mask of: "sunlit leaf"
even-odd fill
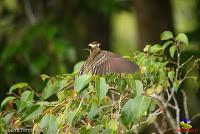
[[[173,87],[175,91],[178,91],[180,85],[178,80],[175,80],[173,83]]]
[[[183,33],[179,33],[176,37],[175,39],[180,42],[184,43],[184,44],[188,45],[188,37]]]
[[[175,76],[175,72],[174,71],[170,71],[169,73],[168,71],[168,76],[171,81],[173,81]]]
[[[92,75],[82,75],[78,76],[75,80],[74,85],[76,91],[79,92],[88,84],[89,84],[92,78]]]
[[[40,75],[41,79],[44,81],[50,78],[51,77],[45,74],[41,74],[43,75]]]
[[[142,63],[145,58],[145,54],[143,53],[139,53],[136,57],[136,64],[139,65]]]
[[[9,94],[11,94],[14,90],[19,89],[21,89],[27,87],[29,85],[26,83],[23,82],[15,84],[12,86],[11,87],[9,90]]]
[[[49,114],[46,115],[42,118],[40,122],[40,126],[42,129],[44,134],[53,134],[57,133],[58,129],[56,122],[56,116]]]
[[[44,108],[44,106],[38,105],[34,105],[32,106],[26,110],[22,118],[22,121],[25,121],[33,119],[36,117],[38,117],[40,115]]]
[[[24,109],[32,104],[33,102],[34,93],[31,91],[24,91],[22,94],[20,99],[17,104],[18,111],[20,112]]]
[[[161,35],[161,37],[160,35],[161,40],[168,40],[173,38],[173,33],[170,31],[164,31]]]
[[[176,46],[174,45],[172,46],[171,46],[169,50],[170,54],[171,57],[174,58],[174,55],[176,50]]]
[[[83,65],[84,63],[84,61],[79,61],[81,62],[76,63],[74,67],[74,72],[78,73]]]
[[[162,50],[162,46],[157,44],[152,46],[151,47],[149,52],[152,53],[156,53]]]
[[[9,103],[9,102],[14,100],[16,98],[12,96],[8,96],[10,97],[6,97],[2,102],[1,105],[1,109]]]
[[[151,45],[146,45],[143,50],[145,52],[149,52],[149,51],[151,47]]]
[[[115,131],[113,132],[117,131],[119,123],[120,122],[116,119],[111,119],[108,124],[108,128],[111,129],[113,130],[111,131]]]

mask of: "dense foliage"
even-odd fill
[[[44,74],[40,76],[46,85],[40,92],[31,87],[28,83],[18,83],[12,86],[9,91],[9,96],[5,98],[1,105],[0,132],[17,131],[31,131],[38,132],[42,131],[45,133],[68,132],[75,133],[114,133],[133,132],[137,133],[139,131],[138,127],[147,124],[153,124],[157,122],[156,117],[160,116],[168,122],[166,129],[162,131],[165,132],[169,127],[173,132],[176,129],[180,129],[179,119],[180,113],[179,115],[180,108],[177,103],[175,95],[180,93],[181,85],[185,79],[189,78],[191,70],[198,65],[199,59],[194,60],[193,56],[183,63],[180,63],[180,55],[183,50],[188,44],[188,40],[186,35],[182,33],[179,34],[175,37],[170,31],[166,31],[161,34],[161,40],[164,41],[163,45],[158,44],[152,45],[148,45],[144,48],[144,52],[138,52],[132,57],[126,57],[135,62],[141,68],[134,74],[111,74],[102,76],[84,75],[78,76],[77,74],[82,64],[83,63],[76,63],[73,74],[67,74],[51,77]],[[194,63],[190,69],[181,76],[182,67],[191,61]],[[168,109],[170,107],[176,111],[176,118],[174,118]],[[169,57],[165,55],[169,53]]]

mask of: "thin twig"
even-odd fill
[[[180,119],[180,110],[176,99],[174,95],[173,97],[173,100],[175,104],[176,110],[176,124],[177,128],[176,129],[180,130],[180,123],[179,125]],[[176,132],[179,134],[180,134],[180,132]]]
[[[187,61],[180,65],[180,69],[181,68],[185,65],[190,61],[191,61],[194,56],[191,56]]]
[[[175,80],[178,80],[179,75],[180,63],[180,53],[181,55],[180,50],[179,42],[175,41],[175,43],[177,51],[177,66],[176,71]]]
[[[184,77],[180,82],[179,84],[183,83],[187,78],[188,74],[199,64],[195,63],[200,61],[200,59],[196,59],[198,60],[195,60],[195,62],[192,66],[192,67],[189,68]]]
[[[161,109],[157,109],[156,111],[150,114],[149,114],[148,118],[144,121],[137,124],[133,125],[131,129],[132,131],[138,127],[138,126],[143,124],[148,123],[153,116],[157,116],[163,113],[164,112],[159,110]]]
[[[157,130],[159,134],[163,134],[163,133],[158,123],[156,122],[154,122],[154,125]]]

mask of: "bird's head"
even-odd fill
[[[87,46],[91,47],[91,53],[96,53],[100,52],[101,48],[100,50],[100,43],[98,41],[94,41],[88,44],[90,45]]]

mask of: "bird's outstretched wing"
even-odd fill
[[[99,54],[92,59],[89,56],[85,63],[81,69],[79,74],[81,75],[84,74],[88,74],[90,73],[95,75],[97,74],[101,74],[118,73],[135,73],[133,72],[137,71],[138,67],[137,65],[130,61],[125,59],[120,56],[108,51],[102,50]]]

